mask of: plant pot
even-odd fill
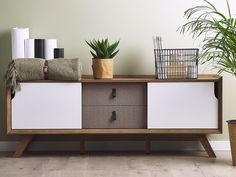
[[[226,122],[228,123],[229,135],[231,148],[231,152],[232,158],[233,166],[236,166],[236,120],[230,120]]]
[[[93,59],[92,62],[92,66],[94,79],[112,79],[113,77],[113,59]]]

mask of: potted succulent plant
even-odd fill
[[[92,63],[93,75],[95,79],[112,79],[113,77],[113,72],[114,68],[113,63],[113,59],[119,51],[120,50],[116,50],[119,44],[119,41],[117,41],[111,44],[109,43],[108,39],[102,40],[95,40],[95,39],[91,41],[86,41],[87,44],[91,47],[92,51],[89,52],[93,55]]]

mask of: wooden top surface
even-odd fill
[[[83,82],[81,83],[105,83],[124,82],[197,82],[212,81],[216,81],[221,78],[221,76],[213,74],[200,74],[197,79],[156,79],[154,75],[133,75],[129,76],[125,75],[114,76],[114,78],[112,79],[93,79],[93,77],[91,76],[84,76],[81,81]]]
[[[197,79],[155,79],[155,76],[153,75],[115,75],[113,79],[94,79],[92,75],[83,75],[81,80],[79,81],[66,81],[60,80],[62,81],[56,80],[40,80],[24,81],[24,83],[27,82],[69,82],[73,82],[92,83],[138,83],[157,82],[213,82],[218,80],[223,77],[215,74],[199,74]]]

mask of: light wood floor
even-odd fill
[[[59,154],[43,153],[37,153],[35,152],[19,158],[11,158],[9,154],[0,154],[0,177],[141,177],[139,176],[146,177],[236,177],[236,167],[231,166],[231,157],[230,152],[216,152],[218,157],[215,159],[207,158],[205,154],[200,152],[196,154],[190,153],[183,153],[179,152],[173,153],[155,153],[148,155],[141,153],[91,153],[83,155],[64,153]]]

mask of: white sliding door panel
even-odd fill
[[[16,93],[15,97],[12,101],[12,129],[80,129],[81,127],[81,83],[21,83],[21,91]]]
[[[214,82],[195,82],[193,83],[187,82],[183,83],[148,83],[148,129],[189,129],[193,128],[198,129],[212,128],[213,129],[218,128],[218,101],[214,93]]]

